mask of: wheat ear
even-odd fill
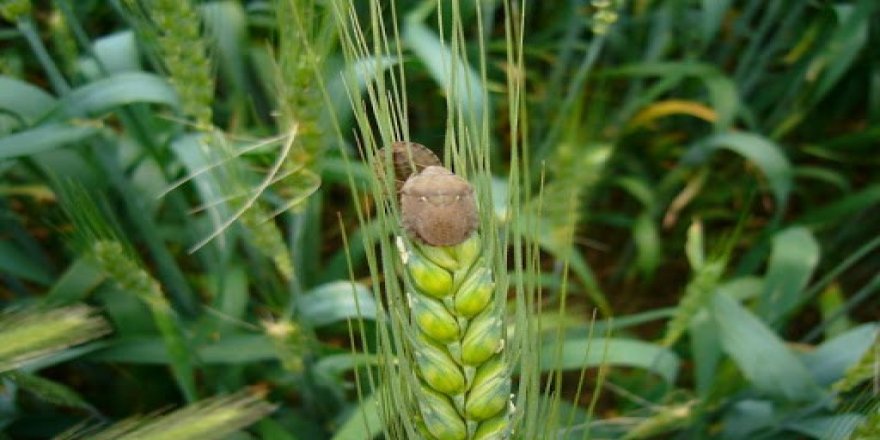
[[[406,285],[413,332],[407,339],[417,371],[418,385],[414,391],[415,421],[424,438],[442,440],[501,439],[509,437],[511,429],[510,404],[511,380],[507,359],[504,355],[504,310],[496,296],[502,294],[495,284],[488,251],[475,230],[478,224],[473,190],[467,182],[441,167],[431,166],[409,178],[401,191],[402,221],[412,239],[409,243],[402,239],[398,241],[401,257],[406,269]]]

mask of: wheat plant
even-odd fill
[[[384,355],[395,360],[378,379],[386,384],[379,398],[387,434],[393,438],[460,439],[499,439],[514,436],[515,423],[512,375],[518,367],[507,335],[508,255],[507,245],[510,228],[501,226],[496,216],[489,176],[490,140],[488,136],[489,112],[485,84],[485,66],[480,67],[484,77],[472,76],[465,60],[457,15],[453,13],[451,48],[436,46],[445,58],[435,67],[447,93],[447,139],[443,162],[431,150],[407,139],[405,71],[390,68],[391,76],[385,78],[386,61],[400,58],[401,38],[434,38],[419,21],[418,12],[406,18],[402,37],[394,24],[388,34],[364,35],[365,26],[352,15],[353,5],[343,5],[335,9],[350,69],[346,77],[355,118],[361,130],[362,152],[376,173],[368,190],[376,200],[377,220],[386,232],[375,238],[381,253],[368,256],[374,280],[384,277],[382,296],[388,301],[389,322],[379,335]],[[355,98],[357,66],[365,64],[374,82],[365,84],[366,102]],[[371,29],[385,29],[379,2],[370,2]],[[523,312],[528,291],[522,283],[515,287]],[[522,265],[513,269],[520,277],[529,278]],[[375,116],[381,123],[374,130],[368,120]],[[362,224],[369,223],[365,212],[358,210]],[[513,26],[517,18],[510,14],[508,24]],[[512,78],[511,89],[515,97],[517,86]],[[528,366],[522,384],[529,383]],[[517,174],[513,171],[510,182],[516,182]],[[516,340],[527,345],[527,336]]]
[[[504,302],[495,300],[498,294],[489,262],[491,249],[484,249],[476,230],[479,222],[473,188],[465,181],[440,166],[430,165],[419,172],[407,173],[398,177],[407,179],[400,190],[402,223],[410,238],[398,239],[398,251],[408,276],[407,301],[416,334],[408,336],[409,351],[413,354],[419,385],[412,396],[417,408],[414,415],[426,438],[449,439],[479,439],[504,438],[510,435],[510,366],[504,352]],[[405,157],[396,163],[411,161],[412,152],[405,150],[395,153]]]

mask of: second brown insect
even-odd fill
[[[399,141],[394,143],[389,147],[385,147],[376,153],[376,162],[374,166],[375,171],[380,179],[385,179],[386,171],[384,164],[388,150],[390,148],[392,170],[394,174],[395,188],[399,192],[408,178],[413,175],[419,173],[429,166],[442,166],[442,163],[435,153],[420,143]]]

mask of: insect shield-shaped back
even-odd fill
[[[478,219],[473,187],[466,181],[441,166],[429,166],[419,173],[409,177],[401,189],[401,209],[404,228],[416,239],[433,246],[451,246],[464,242],[478,226]]]
[[[394,173],[395,187],[398,192],[401,191],[405,181],[411,176],[419,173],[429,166],[442,166],[441,162],[434,152],[423,145],[412,142],[400,142],[395,142],[389,147],[382,148],[375,154],[376,162],[374,165],[376,173],[380,180],[384,180],[386,173],[385,161],[390,147],[392,167]]]

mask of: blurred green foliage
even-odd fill
[[[540,392],[521,405],[524,439],[537,419],[557,420],[556,438],[877,438],[880,434],[876,388],[880,275],[880,4],[875,0],[725,0],[379,1],[386,33],[394,46],[389,55],[346,60],[342,49],[353,43],[333,15],[333,1],[0,0],[0,221],[0,438],[198,438],[359,439],[382,434],[382,409],[371,396],[381,388],[370,373],[388,359],[376,347],[384,300],[368,269],[369,239],[387,231],[381,222],[359,222],[357,206],[369,206],[370,195],[351,196],[371,178],[358,149],[364,132],[350,103],[350,91],[394,76],[405,91],[409,137],[442,153],[449,142],[448,98],[454,97],[475,132],[484,120],[494,180],[481,186],[502,201],[508,193],[522,196],[493,207],[500,225],[539,224],[536,228],[512,228],[539,253],[526,275],[541,291],[534,314],[538,350],[521,360],[544,374]],[[505,17],[511,14],[523,40],[505,40]],[[461,46],[450,47],[453,13],[462,21]],[[371,23],[369,2],[352,2],[361,23]],[[469,61],[452,68],[444,61],[459,55]]]

